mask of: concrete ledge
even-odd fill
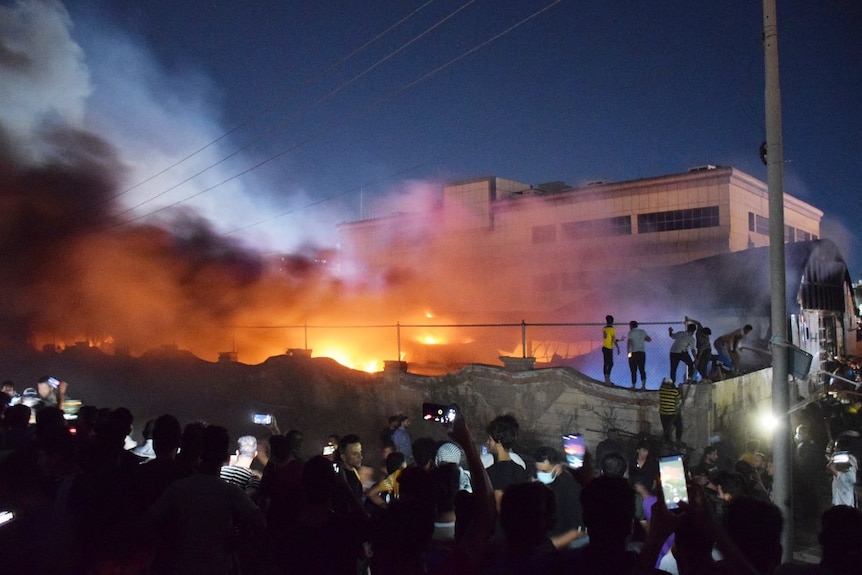
[[[500,356],[499,358],[503,363],[506,371],[515,372],[520,372],[532,370],[536,360],[536,357],[518,357]]]
[[[384,372],[407,372],[408,366],[407,362],[403,361],[391,360],[384,360]]]

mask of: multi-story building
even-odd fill
[[[560,181],[534,186],[496,177],[477,178],[444,186],[436,210],[420,213],[403,213],[340,225],[342,254],[353,264],[379,273],[399,275],[419,265],[428,273],[445,274],[452,282],[452,311],[489,312],[493,311],[548,312],[568,305],[579,291],[600,285],[604,276],[629,270],[676,265],[711,256],[769,245],[768,193],[766,184],[738,169],[708,165],[681,173],[621,182],[596,181],[575,188]],[[791,242],[819,238],[822,210],[785,193],[785,240]]]

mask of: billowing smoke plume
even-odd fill
[[[273,308],[285,309],[302,301],[303,282],[311,282],[321,303],[327,300],[327,281],[317,281],[318,268],[300,256],[293,257],[288,270],[280,260],[278,267],[212,230],[212,225],[191,210],[172,210],[155,223],[120,225],[116,214],[124,209],[116,200],[131,168],[111,142],[87,129],[85,108],[92,89],[82,51],[70,36],[70,18],[61,5],[51,1],[33,1],[0,8],[0,221],[0,337],[6,345],[68,344],[82,340],[100,344],[113,344],[138,352],[153,346],[169,343],[193,349],[208,358],[232,345],[230,330],[220,329],[243,319],[242,310],[254,310],[244,316],[250,321],[273,323]],[[281,320],[302,320],[287,313],[276,316]]]
[[[196,204],[179,201],[225,179],[225,174],[209,174],[194,183],[197,188],[172,191],[143,210],[164,207],[157,217],[139,218],[135,207],[218,158],[218,147],[182,166],[173,181],[134,186],[204,143],[213,141],[224,131],[206,117],[211,108],[193,88],[160,107],[152,105],[160,89],[130,91],[131,84],[156,78],[145,55],[124,44],[104,47],[96,56],[117,59],[113,76],[88,69],[85,54],[70,34],[72,23],[63,6],[52,0],[27,0],[0,9],[0,215],[0,340],[7,345],[69,345],[79,340],[138,353],[169,343],[212,361],[220,351],[238,350],[241,361],[259,361],[292,347],[312,347],[316,355],[332,354],[328,346],[354,348],[365,358],[400,359],[408,350],[396,341],[394,329],[331,332],[318,328],[306,339],[302,329],[275,326],[491,322],[546,321],[599,321],[619,307],[620,301],[589,302],[556,316],[516,318],[501,310],[530,309],[529,278],[521,277],[518,259],[530,253],[498,254],[494,269],[475,269],[459,257],[458,237],[440,237],[440,212],[432,208],[441,185],[405,184],[398,202],[385,209],[418,213],[408,235],[391,238],[427,250],[412,261],[394,261],[381,275],[353,274],[349,261],[334,262],[333,250],[311,232],[319,225],[335,238],[335,226],[324,218],[308,217],[282,224],[280,232],[291,236],[289,255],[276,255],[271,245],[249,250],[250,241],[223,233],[241,223],[226,225],[216,217],[218,210],[253,221],[252,207],[266,202],[267,193],[247,194],[234,182]],[[518,353],[519,329],[477,330],[467,336],[437,331],[430,337],[417,328],[400,333],[404,340],[427,341],[444,335],[456,361],[490,361],[500,353]],[[568,355],[589,352],[590,335],[548,334],[547,341],[585,341],[586,350],[560,349]],[[659,302],[648,310],[622,319],[666,319]],[[183,130],[166,131],[177,123]]]

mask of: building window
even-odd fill
[[[749,231],[754,232],[755,230],[755,215],[753,212],[749,212],[748,215],[749,227]]]
[[[802,230],[797,230],[796,235],[797,241],[808,241],[813,238],[811,238],[811,234]]]
[[[562,230],[565,238],[572,240],[583,239],[595,237],[610,236],[631,235],[632,231],[631,216],[619,216],[609,218],[572,222],[567,222],[562,224]]]
[[[794,227],[785,225],[785,230],[784,239],[785,243],[791,243],[795,242],[795,233],[796,231]]]
[[[532,243],[544,243],[556,241],[556,229],[555,225],[551,224],[552,225],[534,226],[532,229]]]
[[[638,234],[667,231],[693,229],[709,227],[717,227],[719,223],[719,209],[717,205],[711,207],[676,210],[643,214],[638,215]]]
[[[769,235],[769,219],[759,215],[755,215],[755,231],[760,234]]]

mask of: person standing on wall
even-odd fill
[[[615,346],[618,355],[620,354],[619,339],[617,339],[615,334],[614,319],[612,315],[606,315],[606,324],[603,328],[602,332],[603,338],[602,350],[603,358],[603,367],[604,381],[606,385],[612,385],[610,378],[611,371],[613,366],[613,351]]]
[[[700,375],[700,380],[709,384],[710,372],[710,364],[712,361],[711,329],[702,325],[698,320],[685,316],[685,325],[692,324],[696,325],[696,332],[695,336],[696,344],[696,352],[694,362],[697,371]]]
[[[645,358],[645,342],[652,342],[651,338],[644,330],[639,328],[637,321],[632,320],[629,324],[630,326],[630,331],[627,338],[627,346],[628,358],[631,375],[632,389],[636,389],[637,377],[639,371],[641,378],[641,389],[646,389]]]
[[[696,345],[694,334],[697,328],[695,324],[688,324],[685,331],[675,332],[671,326],[668,327],[669,336],[674,340],[670,350],[670,378],[672,382],[676,382],[676,373],[679,363],[682,362],[687,366],[686,379],[691,380],[694,375],[694,364],[691,356],[689,350],[695,351]]]

